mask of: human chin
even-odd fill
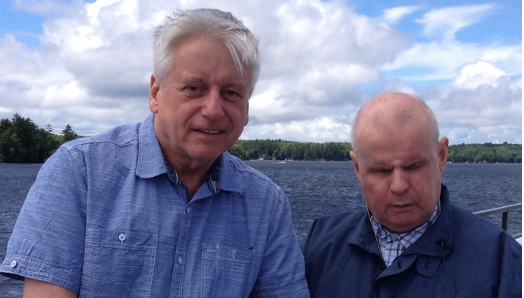
[[[220,156],[225,150],[224,150],[218,146],[208,145],[197,145],[199,146],[194,146],[190,151],[190,155],[193,159],[198,160],[214,160]]]

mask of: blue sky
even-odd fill
[[[140,122],[148,115],[148,81],[152,71],[151,41],[154,30],[165,15],[177,9],[212,7],[230,11],[242,20],[259,37],[262,60],[261,77],[250,103],[250,122],[243,132],[242,139],[280,139],[317,142],[348,141],[352,118],[360,107],[371,98],[385,91],[401,91],[420,97],[432,107],[439,121],[441,134],[449,137],[451,144],[494,142],[522,143],[522,1],[505,1],[461,0],[383,1],[375,0],[327,1],[269,0],[265,1],[199,0],[166,1],[126,0],[16,0],[0,2],[0,118],[11,118],[14,112],[30,118],[42,127],[49,123],[59,132],[69,123],[77,133],[88,135],[99,133],[115,125]]]
[[[33,48],[39,48],[38,39],[38,35],[42,33],[42,24],[44,17],[42,16],[14,9],[9,1],[2,1],[0,4],[0,35],[11,34],[15,35],[19,39]]]

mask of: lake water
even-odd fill
[[[295,230],[299,239],[304,238],[314,218],[336,213],[352,208],[364,206],[364,199],[350,162],[329,162],[287,161],[283,164],[276,161],[248,161],[246,163],[267,175],[283,188],[287,195],[291,205]],[[522,202],[522,164],[448,164],[442,181],[448,186],[453,203],[473,212]],[[0,163],[0,260],[4,259],[6,245],[25,197],[42,164],[8,164]],[[0,297],[21,297],[23,283],[0,276]],[[508,231],[512,234],[521,233],[521,210],[509,213]],[[500,226],[501,215],[488,218]]]

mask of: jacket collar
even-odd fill
[[[453,245],[453,235],[452,231],[453,223],[453,210],[446,185],[441,184],[441,194],[440,198],[441,206],[441,213],[435,222],[429,226],[422,236],[414,243],[405,250],[402,255],[417,254],[439,257],[442,255],[441,244],[443,244],[443,251],[445,255],[449,254]],[[347,238],[347,242],[360,247],[369,252],[381,257],[371,224],[367,216],[367,209],[355,226],[355,232],[349,234]]]
[[[365,209],[362,215],[355,224],[354,227],[355,227],[353,231],[348,234],[347,241],[349,244],[356,245],[369,252],[376,255],[380,258],[382,258],[381,252],[379,250],[376,238],[370,221],[368,217],[367,209]]]
[[[440,199],[441,205],[441,213],[435,222],[429,226],[425,233],[420,238],[420,239],[411,246],[406,249],[405,254],[418,254],[441,257],[443,252],[446,255],[450,253],[454,242],[453,235],[453,206],[449,198],[449,194],[446,186],[441,183],[441,195]]]

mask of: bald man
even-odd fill
[[[439,140],[438,124],[431,109],[421,100],[403,93],[385,93],[373,99],[358,112],[352,127],[352,157],[353,165],[364,195],[367,208],[355,210],[318,219],[314,222],[308,235],[301,244],[306,263],[306,275],[312,297],[521,297],[522,287],[522,247],[507,233],[495,225],[454,205],[450,200],[447,188],[440,181],[446,167],[448,140],[445,136]]]

